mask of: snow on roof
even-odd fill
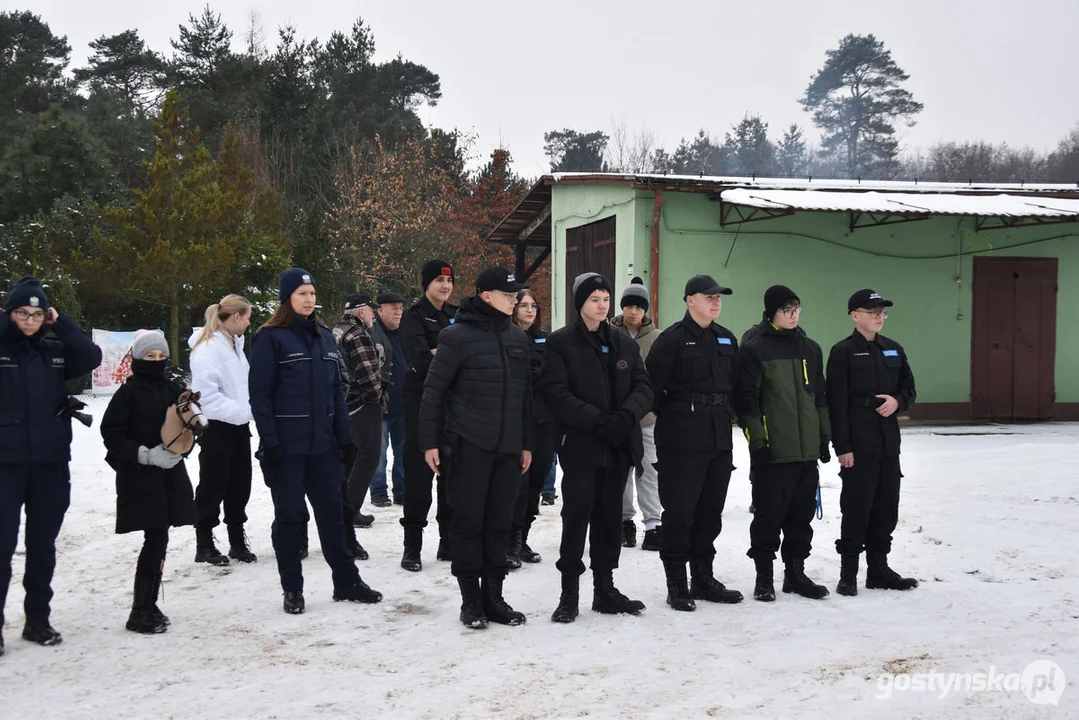
[[[1079,198],[1079,184],[1027,183],[960,183],[842,179],[739,177],[657,174],[574,172],[562,172],[549,175],[554,183],[608,182],[613,183],[711,185],[720,187],[761,188],[780,190],[824,190],[858,192],[874,191],[920,193],[992,193],[1026,194],[1063,193],[1074,194]]]
[[[901,215],[913,214],[994,217],[1010,217],[1079,218],[1079,199],[1067,199],[1026,195],[1002,194],[961,195],[952,193],[854,192],[734,188],[719,191],[722,201],[733,204],[771,210],[791,210],[865,213]]]

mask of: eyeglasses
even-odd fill
[[[526,310],[538,310],[538,305],[534,303],[518,303],[518,308]]]
[[[16,319],[24,321],[41,322],[45,319],[45,313],[40,311],[34,312],[30,312],[20,309],[12,311],[12,314]]]
[[[803,305],[799,304],[794,306],[781,308],[781,311],[785,317],[792,318],[797,315],[801,313],[803,309]]]
[[[502,298],[516,302],[516,293],[498,290],[497,289],[492,291],[503,297]]]
[[[859,309],[858,312],[868,315],[876,319],[888,319],[889,315],[888,311],[883,310],[879,309],[873,310],[865,310]]]

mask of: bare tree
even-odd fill
[[[659,147],[654,130],[644,127],[631,135],[624,121],[617,121],[612,118],[612,129],[606,151],[606,164],[612,172],[633,173],[656,173],[665,171],[668,165],[666,152]]]

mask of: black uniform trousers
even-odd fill
[[[405,474],[405,487],[404,510],[401,525],[407,529],[411,527],[421,529],[427,526],[427,519],[432,503],[432,488],[435,478],[424,458],[424,453],[420,445],[418,434],[418,416],[422,394],[409,393],[404,396],[405,435],[403,451]],[[448,541],[452,519],[452,510],[446,495],[445,483],[438,481],[436,515],[440,539]]]
[[[352,516],[362,508],[381,457],[382,431],[383,414],[381,406],[377,403],[366,403],[350,416],[352,435],[356,448],[355,460],[350,467],[345,469],[347,480],[348,509],[351,509],[351,514],[346,512],[346,522],[352,522]]]
[[[250,498],[252,482],[251,433],[248,425],[237,425],[211,420],[199,440],[199,483],[195,493],[195,502],[198,514],[197,528],[213,528],[220,524],[219,514],[223,502],[225,525],[243,525],[247,520],[246,507]]]
[[[836,541],[836,550],[841,554],[858,554],[864,549],[869,552],[889,553],[891,549],[892,535],[897,525],[901,478],[899,456],[875,456],[856,452],[854,467],[841,469],[842,488],[840,503],[842,515],[841,538]]]
[[[664,561],[711,560],[715,554],[714,544],[722,529],[722,518],[732,470],[732,450],[702,451],[657,447],[658,485],[660,500],[663,508],[661,530],[661,557]]]
[[[583,560],[585,541],[588,537],[591,568],[594,572],[611,571],[618,567],[621,548],[622,501],[629,470],[629,459],[613,453],[608,453],[608,462],[605,468],[582,462],[571,453],[564,453],[558,456],[563,469],[562,492],[562,532],[559,556],[556,566],[560,573],[581,576],[586,570]]]
[[[811,524],[816,508],[816,494],[818,483],[818,470],[816,461],[808,462],[767,463],[754,468],[754,481],[752,487],[752,496],[755,512],[750,528],[751,547],[747,554],[751,558],[774,559],[779,550],[784,563],[806,558],[810,555],[813,532]],[[779,540],[782,531],[782,548]]]
[[[440,478],[439,485],[445,484],[449,502],[453,508],[450,541],[452,559],[451,573],[460,578],[478,578],[486,576],[505,576],[507,569],[506,559],[514,506],[521,475],[519,454],[510,454],[485,451],[463,439],[458,439],[454,445],[453,470],[445,482]]]
[[[544,423],[537,426],[535,437],[535,446],[530,467],[527,473],[521,475],[514,511],[513,528],[515,530],[528,530],[539,513],[539,500],[554,459],[555,445],[555,430],[554,423]]]
[[[70,503],[70,479],[68,462],[55,463],[36,463],[24,465],[0,465],[0,628],[4,619],[3,611],[12,575],[12,561],[17,545],[22,510],[25,504],[26,523],[25,538],[25,566],[23,584],[25,591],[24,610],[27,617],[36,620],[48,620],[53,593],[51,585],[56,563],[55,543]]]
[[[136,575],[141,576],[162,574],[169,538],[169,528],[144,529],[144,542],[137,560]]]
[[[312,507],[324,558],[331,567],[334,587],[347,587],[359,580],[359,574],[352,555],[345,543],[341,493],[341,481],[343,470],[338,451],[334,450],[315,455],[303,455],[284,453],[280,465],[268,467],[262,463],[264,477],[271,491],[275,514],[271,534],[283,592],[303,590],[303,579],[300,555],[307,517],[306,495]]]

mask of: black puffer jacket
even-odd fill
[[[624,333],[613,331],[607,323],[601,323],[598,333],[592,334],[579,318],[575,323],[555,331],[547,338],[544,362],[538,389],[558,423],[560,437],[555,441],[558,454],[573,454],[580,462],[601,467],[607,466],[613,450],[627,453],[633,466],[639,467],[644,455],[642,434],[639,422],[652,408],[653,390],[635,341]],[[597,431],[608,416],[623,409],[628,411],[635,417],[626,443],[617,449],[609,446]]]
[[[148,529],[164,529],[172,526],[193,525],[197,519],[191,483],[183,461],[169,470],[138,464],[139,445],[151,448],[161,444],[161,429],[167,409],[174,403],[182,389],[162,376],[149,376],[136,373],[129,377],[112,398],[101,421],[101,432],[107,451],[106,460],[116,472],[117,509],[116,532],[123,533]]]
[[[541,394],[535,391],[541,374],[544,360],[547,340],[550,334],[541,329],[534,334],[530,331],[526,332],[529,343],[531,375],[534,392],[534,417],[537,425],[548,424],[554,422],[554,417]]]
[[[528,338],[509,318],[475,297],[468,297],[458,312],[454,324],[442,331],[428,371],[419,413],[419,439],[423,450],[439,447],[444,432],[458,435],[485,451],[510,454],[533,449],[534,429]],[[439,426],[444,409],[446,419],[444,428]]]

